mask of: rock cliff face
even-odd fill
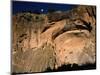
[[[63,12],[56,12],[45,14],[26,13],[21,13],[17,14],[12,17],[13,22],[12,25],[12,71],[17,73],[30,72],[42,72],[44,71],[48,68],[53,69],[57,69],[63,65],[72,64],[76,64],[80,65],[87,64],[94,64],[96,61],[96,52],[95,48],[96,38],[96,7],[94,6],[79,6],[71,10]]]

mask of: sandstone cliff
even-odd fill
[[[56,12],[45,14],[27,13],[19,13],[15,15],[13,15],[12,20],[13,20],[12,27],[12,71],[17,73],[19,72],[23,73],[24,72],[42,72],[46,70],[48,68],[52,69],[56,69],[65,64],[65,65],[70,64],[76,64],[80,65],[87,64],[89,63],[94,64],[96,60],[96,52],[95,48],[96,38],[96,7],[94,6],[79,6],[71,10],[63,12]]]

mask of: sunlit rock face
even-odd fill
[[[25,13],[20,13],[13,16],[12,21],[13,19],[12,28],[12,68],[13,72],[22,72],[20,73],[27,72],[42,72],[49,68],[53,70],[53,69],[57,69],[63,65],[74,64],[82,65],[87,64],[94,64],[96,61],[96,50],[95,46],[96,40],[96,17],[96,7],[94,6],[78,6],[78,7],[71,10],[70,11],[49,13],[50,14],[43,14]],[[53,15],[55,14],[60,14],[58,15]]]

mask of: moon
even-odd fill
[[[43,10],[45,9],[41,9],[41,12],[45,11]]]

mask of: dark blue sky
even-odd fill
[[[46,13],[49,12],[47,11],[51,9],[52,10],[65,11],[69,10],[77,6],[77,5],[66,4],[62,4],[50,3],[34,2],[30,2],[20,1],[12,1],[12,10],[13,8],[12,13],[14,14],[22,12],[26,11],[25,12],[31,11],[32,12]],[[42,8],[42,12],[41,10]]]

